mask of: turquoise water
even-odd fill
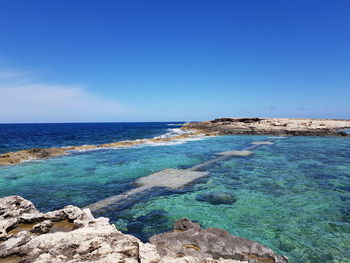
[[[284,140],[276,140],[275,145],[264,145],[254,149],[254,155],[247,157],[234,157],[219,162],[207,168],[209,176],[178,191],[159,189],[146,193],[120,204],[98,211],[96,215],[108,216],[117,227],[124,232],[132,234],[146,240],[154,234],[170,230],[174,220],[185,216],[200,223],[203,227],[217,227],[225,229],[233,234],[258,241],[289,257],[290,262],[350,262],[350,138],[290,137]],[[139,146],[134,148],[101,150],[74,154],[42,161],[27,162],[16,166],[0,168],[0,196],[18,194],[33,201],[38,208],[44,211],[60,208],[68,203],[83,206],[133,188],[135,179],[166,168],[187,168],[212,159],[217,152],[242,149],[249,146],[251,142],[264,140],[268,136],[221,136],[174,145],[152,146]],[[213,204],[197,198],[198,195],[213,192],[231,194],[237,200],[231,204]]]

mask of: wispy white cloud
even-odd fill
[[[6,78],[6,82],[0,79],[0,123],[13,122],[70,122],[93,121],[118,121],[125,120],[125,117],[133,114],[133,110],[111,99],[101,96],[90,91],[85,87],[80,86],[58,85],[39,83],[26,83],[24,84],[19,81],[15,81],[11,84],[10,78],[20,78],[20,74],[6,74],[0,71],[0,78]]]
[[[11,79],[18,77],[20,77],[23,75],[19,73],[20,72],[10,71],[0,71],[0,80]]]

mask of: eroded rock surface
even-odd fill
[[[37,159],[45,159],[51,157],[59,156],[68,154],[65,149],[61,148],[50,148],[46,149],[34,148],[33,149],[27,150],[23,150],[15,152],[11,152],[3,154],[0,154],[0,166],[3,165],[7,165],[19,163],[23,161]]]
[[[223,230],[215,228],[201,229],[198,224],[192,222],[186,218],[184,218],[177,221],[174,226],[174,231],[153,236],[150,240],[150,243],[156,245],[158,253],[162,256],[175,257],[193,257],[203,261],[208,258],[219,259],[227,259],[243,261],[252,263],[265,262],[269,262],[284,263],[288,262],[287,258],[283,256],[275,254],[271,249],[257,242],[234,236]]]
[[[106,263],[113,262],[160,262],[160,258],[155,249],[155,247],[149,244],[145,244],[133,236],[126,235],[117,230],[114,225],[109,224],[109,219],[105,218],[94,218],[88,209],[83,209],[73,206],[67,206],[61,210],[45,213],[40,213],[31,202],[18,196],[11,196],[0,199],[0,228],[2,241],[0,243],[0,262],[12,261],[13,262],[34,262],[38,263],[51,262],[102,262]]]
[[[215,120],[184,124],[183,129],[194,129],[207,134],[240,134],[263,135],[294,136],[348,136],[342,129],[350,129],[350,120],[320,119],[303,119],[281,118],[221,118]]]
[[[274,254],[272,250],[255,242],[235,237],[220,229],[201,229],[199,225],[186,219],[178,220],[174,226],[175,232],[158,235],[151,238],[152,244],[142,242],[135,237],[121,233],[115,226],[109,223],[109,219],[101,217],[96,219],[92,216],[89,209],[83,209],[73,206],[67,206],[62,209],[46,213],[39,212],[31,202],[19,196],[11,196],[0,199],[0,229],[1,233],[0,250],[0,262],[25,263],[64,263],[90,262],[105,263],[119,262],[132,263],[166,263],[170,262],[181,263],[227,263],[250,262],[287,262],[286,258]]]

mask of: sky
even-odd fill
[[[0,0],[0,123],[35,122],[178,121],[205,120],[222,117],[288,117],[311,118],[350,118],[350,1],[346,0],[211,0],[147,0],[142,1],[130,0],[51,0]]]

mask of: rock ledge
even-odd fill
[[[137,263],[164,263],[168,262],[189,263],[197,263],[204,262],[208,263],[267,262],[285,263],[289,261],[283,256],[277,255],[270,249],[256,242],[233,236],[224,230],[212,228],[202,230],[199,225],[187,219],[181,219],[175,222],[174,231],[154,236],[150,239],[151,243],[144,243],[135,237],[121,233],[115,226],[109,223],[109,219],[101,217],[96,219],[92,216],[89,209],[83,209],[73,206],[67,206],[62,209],[46,213],[39,212],[31,202],[19,196],[10,196],[0,199],[0,262],[23,263],[47,263],[51,262],[60,263],[67,262],[71,263],[84,262],[110,263],[114,262]]]
[[[345,129],[350,129],[350,120],[324,119],[305,119],[283,118],[220,118],[209,121],[205,121],[185,124],[182,128],[187,129],[196,130],[203,133],[210,134],[227,135],[225,134],[259,135],[293,136],[350,136],[343,131]]]

